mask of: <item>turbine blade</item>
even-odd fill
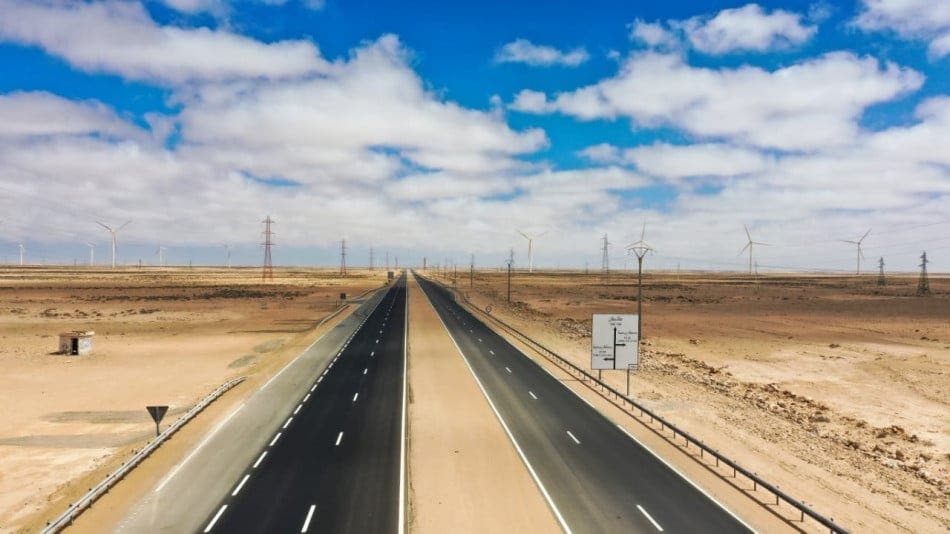
[[[95,222],[109,231],[111,232],[113,231],[112,228],[101,222],[97,221]]]
[[[119,227],[116,230],[117,232],[125,227],[133,221],[129,220],[124,223]]]
[[[644,240],[645,236],[645,221],[642,226],[641,235],[640,241],[642,242]]]
[[[738,255],[742,255],[753,243],[754,242],[750,241],[739,251]]]
[[[862,239],[858,240],[859,244],[861,242],[870,234],[871,230],[870,228],[861,238]]]
[[[747,226],[747,225],[744,224],[743,226],[747,235],[749,241],[752,242],[752,240],[751,235]]]

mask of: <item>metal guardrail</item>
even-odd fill
[[[79,499],[68,507],[66,511],[52,521],[42,530],[42,534],[53,534],[59,532],[71,523],[85,510],[123,478],[185,424],[224,393],[245,380],[246,376],[240,376],[229,380],[216,388],[213,392],[205,397],[168,427],[158,436],[149,442],[116,470],[111,473]]]
[[[733,476],[741,474],[753,483],[753,491],[761,487],[774,495],[778,506],[780,499],[800,511],[802,522],[805,514],[834,533],[847,534],[849,531],[834,522],[833,518],[829,518],[816,511],[805,503],[793,497],[739,464],[668,421],[636,401],[624,395],[609,385],[599,380],[593,375],[528,336],[500,319],[480,309],[470,301],[467,295],[440,282],[432,280],[445,291],[459,293],[464,301],[473,309],[481,315],[488,318],[536,350],[550,361],[576,376],[587,385],[596,391],[595,386],[600,389],[599,393],[613,403],[619,402],[622,408],[627,405],[637,409],[642,417],[647,415],[652,422],[657,421],[663,430],[672,430],[674,443],[677,437],[684,438],[687,450],[691,443],[700,450],[700,458],[708,454],[714,458],[717,468],[721,462],[733,469]]]

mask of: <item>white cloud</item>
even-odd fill
[[[519,38],[501,47],[496,54],[495,63],[523,63],[534,66],[549,66],[558,65],[570,67],[575,67],[581,65],[589,59],[589,55],[583,47],[567,51],[562,51],[550,46],[537,45],[525,39]]]
[[[803,24],[801,15],[778,9],[769,13],[757,4],[748,4],[742,7],[722,10],[713,17],[694,17],[675,24],[682,28],[691,44],[698,50],[712,54],[722,54],[739,51],[754,51],[758,52],[799,45],[810,39],[817,31],[816,27]]]
[[[516,96],[509,108],[516,111],[531,113],[544,113],[549,112],[546,94],[541,92],[532,90],[522,90]]]
[[[587,147],[578,152],[578,155],[596,163],[617,163],[621,161],[621,154],[619,148],[608,143],[603,143]]]
[[[256,174],[281,174],[302,182],[324,181],[322,174],[308,169],[312,166],[349,164],[358,161],[377,170],[367,173],[360,165],[352,179],[362,180],[386,177],[401,158],[422,167],[467,174],[482,174],[520,167],[514,156],[538,150],[548,143],[542,130],[512,131],[497,114],[468,110],[454,103],[441,101],[425,90],[423,82],[407,65],[406,53],[395,36],[387,36],[358,50],[349,62],[337,64],[324,77],[259,84],[216,86],[200,89],[187,102],[180,116],[183,138],[191,144],[241,158],[240,152],[255,155],[263,150],[276,157],[246,162]]]
[[[661,23],[657,22],[651,23],[646,22],[641,19],[637,19],[630,25],[630,40],[639,41],[652,48],[668,48],[673,47],[678,44],[679,40],[675,34]]]
[[[122,137],[139,137],[144,133],[122,120],[110,109],[100,103],[92,101],[82,102],[71,101],[46,92],[18,92],[0,95],[0,117],[4,117],[0,124],[0,138],[9,137],[29,137],[40,136],[97,134]]]
[[[915,71],[890,63],[881,65],[876,59],[839,51],[773,71],[750,66],[716,69],[689,66],[680,55],[645,52],[632,54],[614,77],[549,98],[539,93],[521,91],[511,109],[536,113],[556,111],[586,120],[628,117],[644,127],[675,126],[700,137],[727,139],[735,143],[791,150],[810,150],[850,143],[857,134],[857,121],[867,106],[892,99],[920,87],[924,77]]]
[[[223,80],[247,77],[260,78],[278,78],[306,75],[326,71],[327,65],[314,45],[306,41],[284,41],[268,44],[229,32],[204,28],[187,29],[169,26],[158,26],[148,15],[141,4],[111,0],[93,3],[63,3],[50,1],[28,2],[20,0],[3,0],[0,4],[0,39],[38,47],[63,58],[74,66],[87,71],[116,73],[128,78],[149,80],[174,84],[198,80]]]
[[[905,38],[929,41],[929,53],[938,59],[950,54],[950,3],[945,1],[921,0],[863,0],[863,9],[855,20],[857,26],[867,31],[884,30],[891,30]]]
[[[641,171],[650,175],[672,179],[694,176],[734,176],[762,172],[769,168],[768,158],[756,151],[717,144],[672,145],[665,143],[656,143],[652,145],[637,147],[624,151],[623,156],[625,160],[635,165]]]

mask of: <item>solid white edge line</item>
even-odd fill
[[[529,461],[498,410],[479,379],[464,353],[461,349],[450,330],[448,329],[438,312],[436,311],[437,316],[452,340],[455,346],[483,394],[505,431],[532,477],[539,488],[564,531],[569,534],[572,532],[550,495]],[[429,299],[434,311],[434,306]]]
[[[240,491],[249,478],[250,476],[249,474],[245,474],[245,475],[237,486],[231,494],[232,497],[236,496]]]
[[[206,527],[203,532],[206,533],[210,532],[213,527],[228,506],[227,504],[223,504],[219,510]]]
[[[576,444],[580,445],[581,442],[578,439],[569,429],[568,431],[566,431],[569,436]]]
[[[615,425],[632,440],[637,443],[657,459],[701,493],[725,511],[737,521],[744,526],[751,532],[758,532],[721,502],[675,467],[651,448],[638,439],[625,428],[619,424]]]
[[[403,361],[402,407],[401,430],[400,457],[400,470],[399,493],[400,503],[397,534],[404,534],[405,527],[406,489],[406,452],[407,430],[407,371],[408,367],[407,358],[408,330],[409,309],[408,304],[409,300],[408,289],[409,277],[407,273],[405,284],[404,332]]]
[[[339,446],[339,445],[341,442],[343,435],[343,431],[340,431],[336,440],[335,446]]]
[[[313,514],[315,510],[315,504],[312,504],[310,507],[300,532],[305,534],[308,530]]]
[[[659,524],[641,505],[637,504],[636,506],[639,511],[651,522],[658,531],[663,532],[664,530]]]
[[[266,456],[268,453],[268,451],[264,450],[252,466],[252,468],[257,468]]]
[[[159,484],[155,489],[154,492],[159,492],[178,472],[182,467],[196,455],[199,450],[205,446],[218,431],[239,411],[245,406],[243,402],[224,419],[204,438],[200,444],[193,449],[191,453],[174,468]]]

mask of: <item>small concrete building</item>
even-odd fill
[[[94,331],[72,331],[59,334],[59,345],[60,353],[67,355],[85,355],[91,353],[93,344]]]

